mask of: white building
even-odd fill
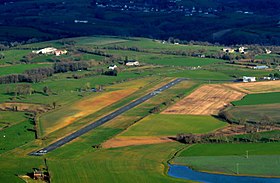
[[[239,53],[246,54],[248,52],[246,52],[248,48],[244,47],[239,47],[238,50]]]
[[[126,64],[126,66],[139,66],[141,64],[137,61],[128,61]]]
[[[243,76],[243,82],[256,82],[256,77],[251,77]]]
[[[110,70],[114,70],[118,67],[116,65],[112,65],[107,68]]]
[[[269,67],[265,65],[260,65],[262,66],[256,66],[252,68],[254,69],[268,69]]]
[[[48,48],[40,49],[42,50],[32,51],[32,53],[40,54],[44,54],[49,55],[53,54],[57,56],[64,55],[62,54],[67,54],[67,50],[59,50],[55,48],[51,47],[46,47]]]
[[[223,48],[222,51],[226,53],[234,53],[234,49],[230,48]]]
[[[37,51],[32,51],[33,53],[40,54],[54,54],[57,49],[52,47],[48,47]]]
[[[267,49],[265,49],[266,54],[271,54],[272,51]]]

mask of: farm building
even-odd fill
[[[269,67],[265,65],[260,65],[262,66],[256,66],[252,68],[254,69],[268,69]]]
[[[57,50],[53,53],[57,56],[58,56],[62,55],[67,54],[67,50]]]
[[[244,47],[239,47],[238,50],[239,53],[246,54],[246,52],[248,48]]]
[[[256,77],[251,77],[243,76],[243,82],[255,82],[256,81]]]
[[[118,67],[115,65],[111,65],[107,68],[110,70],[114,70]]]
[[[52,47],[48,47],[37,51],[32,51],[33,53],[40,54],[54,54],[57,49]]]
[[[33,178],[37,180],[38,179],[43,180],[45,177],[45,175],[43,171],[41,171],[35,170],[33,173]]]
[[[126,66],[139,66],[141,64],[137,61],[128,61],[127,63],[126,61]]]
[[[57,56],[64,55],[62,54],[67,54],[67,51],[65,50],[59,50],[55,48],[51,47],[46,47],[48,48],[40,49],[42,50],[32,51],[32,53],[40,54],[44,54],[49,55],[53,54]]]
[[[230,48],[223,48],[222,51],[226,53],[234,53],[234,49]]]
[[[271,54],[273,52],[271,50],[265,49],[266,54]]]

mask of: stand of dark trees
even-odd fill
[[[260,133],[254,132],[256,133],[252,133],[244,135],[236,135],[238,136],[233,135],[231,136],[217,135],[213,133],[211,134],[206,134],[202,135],[192,134],[191,133],[187,134],[179,134],[176,136],[176,140],[182,143],[188,144],[205,143],[224,143],[243,142],[259,142],[263,143],[270,142],[279,142],[280,140],[280,134],[274,135],[269,135],[267,136],[263,135]]]
[[[13,74],[5,76],[0,77],[0,84],[18,83],[23,82],[28,82],[32,83],[39,82],[48,77],[53,75],[54,73],[54,69],[52,68],[47,67],[43,68],[38,68],[25,71],[23,74]]]
[[[86,70],[90,67],[90,64],[87,62],[79,61],[81,62],[59,62],[55,63],[53,69],[54,69],[54,73],[62,73],[66,72],[71,71]]]
[[[90,67],[92,66],[91,62],[81,61],[79,62],[61,62],[55,63],[53,67],[49,67],[37,68],[25,71],[23,74],[13,74],[0,77],[0,84],[18,83],[23,82],[36,83],[41,81],[46,78],[51,76],[55,73],[62,73],[70,71],[86,70]]]
[[[118,75],[118,71],[116,70],[109,70],[111,71],[106,71],[105,70],[104,75],[113,76],[117,76]]]

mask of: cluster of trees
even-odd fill
[[[91,66],[89,62],[83,61],[79,61],[81,62],[59,62],[55,63],[53,68],[55,73],[62,73],[66,72],[71,71],[86,70]]]
[[[269,77],[273,78],[277,78],[280,79],[280,74],[278,73],[271,73],[270,72]]]
[[[107,57],[112,57],[113,55],[105,53],[105,52],[100,50],[88,48],[80,48],[77,50],[83,53],[91,54]]]
[[[13,74],[5,76],[0,77],[0,84],[18,83],[23,82],[28,82],[33,83],[42,81],[42,79],[46,78],[53,75],[54,71],[54,69],[53,68],[45,67],[43,68],[38,68],[25,71],[23,74]]]
[[[31,95],[34,91],[34,90],[31,85],[32,84],[19,84],[14,88],[14,92],[15,96],[20,95]]]
[[[182,143],[188,144],[203,143],[223,143],[242,142],[264,142],[262,143],[271,142],[279,142],[280,140],[280,134],[276,134],[270,135],[265,136],[260,133],[252,133],[245,135],[233,136],[235,135],[229,136],[224,136],[226,135],[212,133],[206,134],[201,135],[188,133],[189,134],[177,134],[176,139],[178,141]]]
[[[31,69],[26,71],[22,74],[13,74],[0,77],[0,84],[18,83],[22,82],[26,82],[33,83],[40,82],[44,79],[51,76],[55,73],[62,73],[70,71],[86,70],[97,63],[93,62],[79,61],[81,62],[61,62],[55,63],[53,67],[47,67]]]
[[[118,74],[118,70],[114,69],[116,70],[112,70],[106,71],[105,70],[104,75],[113,76],[117,76]]]

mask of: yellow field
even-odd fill
[[[267,81],[259,82],[243,83],[239,83],[223,84],[223,85],[239,91],[246,93],[258,93],[275,92],[280,92],[280,80],[275,80],[277,81]]]
[[[225,107],[232,101],[240,99],[246,94],[229,88],[222,85],[214,84],[216,85],[204,85],[199,88],[189,95],[174,105],[163,111],[163,114],[181,114],[204,115],[209,115],[216,114],[222,109]]]

